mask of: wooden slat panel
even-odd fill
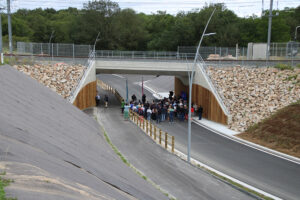
[[[95,102],[95,97],[97,92],[96,87],[96,81],[95,81],[88,84],[83,88],[81,90],[78,94],[75,101],[74,101],[73,105],[74,105],[80,109],[82,110],[86,108],[91,107],[96,105]]]

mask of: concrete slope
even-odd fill
[[[97,122],[76,108],[58,95],[29,77],[8,66],[0,66],[0,167],[0,171],[7,171],[6,177],[15,179],[13,184],[5,189],[9,195],[21,199],[146,199],[167,199],[164,195],[138,176],[117,157],[105,140]]]
[[[103,108],[103,101],[98,109],[99,120],[103,125],[112,141],[126,158],[131,163],[145,174],[145,176],[149,178],[170,194],[180,200],[217,200],[242,199],[244,200],[253,198],[235,189],[229,185],[215,178],[209,174],[191,165],[165,150],[156,144],[135,125],[129,121],[125,121],[122,117],[119,104],[113,96],[105,91],[101,91],[102,96],[107,93],[110,99],[108,108]]]

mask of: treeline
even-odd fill
[[[153,50],[176,51],[177,46],[193,46],[197,44],[199,40],[207,20],[213,9],[217,8],[209,26],[207,32],[216,32],[217,34],[206,38],[203,42],[203,46],[214,46],[233,47],[237,43],[241,46],[246,46],[248,42],[267,42],[268,16],[268,11],[263,17],[253,16],[245,18],[240,18],[233,12],[229,10],[222,4],[207,5],[201,9],[193,10],[189,12],[180,12],[175,16],[168,14],[162,10],[154,14],[147,15],[143,13],[137,13],[131,9],[121,9],[117,3],[107,0],[98,0],[84,4],[83,9],[69,8],[64,10],[44,9],[39,9],[31,10],[21,9],[12,14],[12,23],[13,37],[14,41],[49,42],[52,31],[55,31],[51,42],[60,43],[93,44],[99,31],[100,33],[100,39],[97,43],[97,49],[124,50]],[[272,30],[272,42],[286,42],[294,39],[295,27],[300,25],[300,5],[296,8],[287,8],[281,11],[274,11],[273,15]],[[7,20],[6,16],[2,15],[2,24],[4,41],[7,41]]]

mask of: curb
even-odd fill
[[[192,119],[193,122],[215,133],[219,135],[229,139],[247,146],[263,152],[283,159],[300,165],[300,159],[296,157],[288,155],[289,154],[282,153],[278,151],[262,146],[248,141],[242,139],[235,136],[231,136],[223,133],[212,128],[201,123],[194,119]]]

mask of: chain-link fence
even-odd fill
[[[31,55],[35,55],[49,57],[65,57],[76,58],[80,58],[84,57],[85,58],[89,57],[89,52],[93,49],[93,45],[77,45],[73,44],[53,43],[33,43],[21,42],[17,42],[17,52],[18,54]]]
[[[293,65],[300,63],[300,43],[292,42],[287,43],[271,43],[270,48],[270,54],[269,61],[266,60],[266,53],[267,45],[264,43],[249,43],[247,47],[200,47],[200,54],[203,59],[211,65],[218,66],[246,65],[249,66],[271,66],[280,62]],[[52,61],[56,61],[60,60],[64,62],[72,62],[78,63],[82,62],[82,59],[87,59],[91,50],[93,49],[93,45],[82,45],[53,43],[39,43],[17,42],[17,55],[32,56],[35,60]],[[167,60],[190,60],[194,59],[196,51],[196,46],[179,46],[176,51],[160,52],[162,51],[129,51],[107,50],[97,50],[95,56],[97,58],[120,59],[144,59]]]

